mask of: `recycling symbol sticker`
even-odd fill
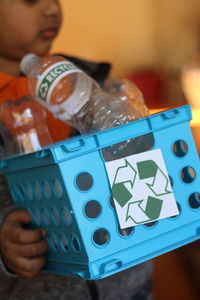
[[[173,192],[165,164],[162,154],[161,149],[157,149],[129,156],[116,160],[105,163],[108,175],[116,209],[121,229],[150,222],[157,220],[166,218],[180,214],[179,212]]]

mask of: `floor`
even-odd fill
[[[177,250],[172,251],[159,257],[154,259],[155,264],[154,279],[154,300],[196,300],[200,299],[200,264],[199,257],[199,250],[200,244],[196,242],[191,245],[185,246]]]

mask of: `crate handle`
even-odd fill
[[[112,272],[119,269],[119,268],[123,267],[123,263],[122,261],[117,259],[112,259],[114,260],[111,260],[103,264],[102,265],[103,273],[107,273]]]
[[[44,150],[42,151],[36,152],[35,157],[38,158],[45,158],[49,156],[50,155],[50,151],[48,150]]]
[[[168,111],[162,113],[163,118],[167,119],[171,119],[175,117],[176,117],[177,113],[178,113],[180,112],[176,109]]]
[[[70,148],[69,147],[70,144],[67,145],[67,144],[62,145],[61,148],[64,152],[69,153],[74,152],[80,150],[84,145],[85,147],[85,140],[81,138],[81,139],[78,140],[79,144],[80,145]]]

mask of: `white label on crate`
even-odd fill
[[[105,163],[111,187],[115,205],[121,229],[127,228],[133,226],[152,222],[158,220],[174,216],[179,214],[179,212],[175,198],[172,189],[170,181],[160,148],[155,150],[148,151],[126,157]]]

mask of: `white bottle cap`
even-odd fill
[[[22,59],[20,63],[20,68],[23,74],[28,75],[34,64],[38,61],[39,61],[40,57],[38,55],[31,53],[26,55],[22,58]]]

